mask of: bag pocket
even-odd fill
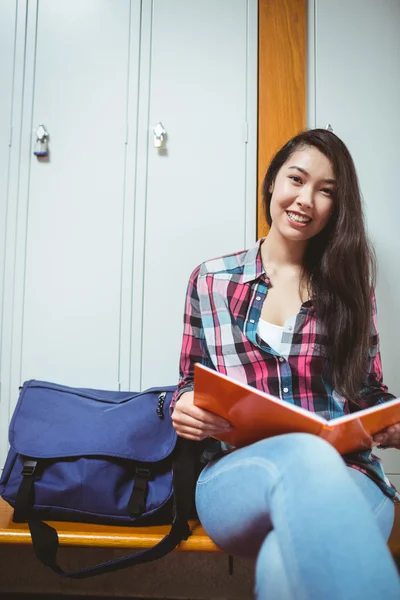
[[[169,459],[158,463],[141,463],[134,461],[122,460],[106,457],[87,457],[82,460],[83,479],[82,488],[82,508],[84,512],[111,518],[121,518],[128,522],[134,522],[157,511],[173,496],[173,485],[171,463]],[[130,511],[130,500],[135,488],[135,480],[142,479],[144,472],[147,480],[143,494],[143,510],[140,515],[132,515]]]

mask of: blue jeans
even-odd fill
[[[396,567],[386,544],[393,524],[394,505],[373,481],[362,473],[347,466],[333,447],[318,437],[306,434],[287,434],[264,440],[233,452],[208,464],[200,475],[196,491],[196,503],[200,520],[211,538],[223,549],[231,554],[256,557],[256,597],[261,600],[365,600],[381,598],[392,600],[400,600],[400,582]]]

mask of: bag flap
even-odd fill
[[[10,425],[9,436],[10,445],[19,453],[26,456],[38,458],[53,458],[95,455],[116,457],[145,462],[157,462],[170,455],[176,444],[177,435],[171,421],[169,407],[175,387],[154,388],[141,393],[104,391],[81,388],[72,388],[50,383],[32,380],[24,384]],[[158,414],[159,396],[165,392],[165,396],[161,419]]]

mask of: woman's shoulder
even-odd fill
[[[261,241],[260,240],[252,246],[250,248],[212,258],[205,261],[195,268],[194,274],[198,277],[209,275],[240,273],[244,268],[256,263],[257,258]]]
[[[238,267],[242,266],[244,262],[244,258],[247,254],[247,250],[242,250],[240,251],[212,258],[205,261],[200,265],[200,274],[217,274],[217,273],[230,271]]]

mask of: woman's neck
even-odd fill
[[[272,224],[271,228],[261,247],[261,256],[264,267],[267,272],[273,269],[287,268],[298,269],[302,269],[304,255],[306,246],[306,242],[295,242],[288,240],[282,236]]]

